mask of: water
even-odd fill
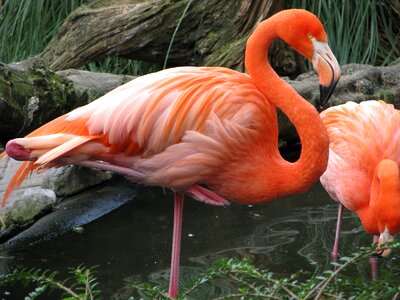
[[[181,259],[182,273],[193,270],[203,270],[211,265],[214,260],[224,257],[249,258],[258,266],[281,275],[287,275],[302,269],[317,275],[330,267],[330,253],[333,243],[337,205],[330,199],[320,184],[316,184],[307,194],[286,197],[261,206],[242,206],[233,204],[225,208],[209,206],[189,199],[185,200],[182,240],[182,254]],[[167,279],[170,260],[170,246],[172,231],[173,196],[171,192],[158,189],[142,188],[136,199],[105,216],[85,226],[82,233],[71,231],[59,237],[29,248],[0,253],[0,273],[6,273],[15,268],[30,268],[37,267],[64,272],[70,267],[81,265],[90,266],[98,265],[98,277],[100,281],[103,299],[109,299],[124,286],[124,279],[129,278],[148,281],[159,277]],[[361,246],[368,246],[373,238],[365,233],[357,218],[349,212],[345,212],[340,248],[342,253],[349,255]],[[22,299],[26,292],[21,287],[15,288],[9,287],[10,296],[0,293],[0,299]],[[368,280],[368,262],[359,267],[359,273]],[[55,299],[53,295],[46,299]]]

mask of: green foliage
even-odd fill
[[[66,279],[57,279],[60,277],[58,272],[51,272],[48,270],[43,271],[39,269],[24,269],[20,270],[16,269],[12,273],[0,276],[0,286],[7,286],[16,282],[26,285],[30,284],[34,284],[35,288],[23,299],[28,300],[32,300],[43,294],[47,291],[56,290],[63,292],[62,300],[89,300],[96,299],[100,292],[97,287],[98,285],[97,280],[94,275],[94,268],[88,268],[80,266],[69,270],[70,277]]]
[[[157,71],[161,69],[161,67],[154,63],[147,62],[143,61],[138,61],[130,59],[126,59],[121,57],[109,57],[101,61],[93,62],[86,65],[81,68],[92,72],[105,72],[109,73],[129,75],[138,76],[146,74]]]
[[[362,248],[359,252],[347,257],[342,257],[338,263],[333,263],[333,268],[318,275],[313,275],[300,271],[286,278],[280,277],[271,272],[259,269],[246,259],[241,260],[230,258],[218,260],[213,266],[192,280],[182,283],[181,292],[176,299],[198,299],[213,290],[215,286],[224,287],[220,293],[212,296],[214,300],[225,299],[324,299],[395,299],[400,296],[400,287],[398,283],[399,274],[389,268],[381,268],[381,273],[377,281],[370,281],[355,277],[352,271],[347,269],[357,266],[357,262],[368,259],[372,253],[376,252],[376,248]],[[6,286],[12,283],[35,284],[35,288],[24,298],[28,300],[34,299],[43,294],[52,290],[57,290],[63,293],[63,300],[74,300],[101,299],[97,281],[93,274],[93,269],[82,267],[70,270],[70,278],[63,280],[59,280],[60,273],[37,270],[15,270],[10,274],[0,276],[0,286]],[[124,292],[124,299],[169,299],[167,293],[165,282],[155,283],[140,283],[129,280],[125,283],[129,293]],[[400,249],[400,241],[396,241],[384,246],[394,249]]]
[[[213,295],[213,299],[311,299],[396,299],[400,294],[400,287],[398,283],[398,273],[388,268],[382,270],[378,280],[372,281],[350,275],[346,270],[371,256],[376,250],[375,248],[362,248],[359,252],[347,257],[342,257],[338,263],[333,263],[333,270],[328,270],[317,276],[301,271],[286,278],[281,278],[271,272],[259,269],[246,259],[240,259],[227,258],[216,261],[213,266],[193,280],[181,285],[181,292],[176,299],[198,299],[202,294],[201,288],[211,291],[213,286],[224,286],[223,292],[218,295]],[[94,276],[94,270],[80,266],[69,271],[70,277],[63,280],[58,279],[61,275],[57,272],[43,271],[38,269],[26,270],[15,270],[9,274],[0,276],[0,286],[7,286],[12,283],[18,282],[24,284],[34,284],[35,288],[24,298],[28,300],[35,299],[46,292],[57,290],[63,292],[63,300],[76,300],[99,299],[100,293],[97,280]],[[168,299],[165,282],[157,283],[140,283],[130,280],[126,282],[126,287],[132,292],[128,293],[127,299]],[[385,246],[395,249],[400,249],[400,241],[397,240]]]
[[[393,0],[345,1],[328,0],[324,1],[302,0],[292,0],[290,7],[300,7],[305,8],[317,14],[321,19],[327,29],[333,51],[341,64],[353,62],[380,65],[385,65],[400,57],[400,41],[399,14],[392,7]],[[0,41],[2,41],[0,49],[0,61],[5,62],[19,61],[41,52],[53,37],[64,20],[73,10],[87,2],[87,0],[64,0],[60,1],[46,0],[22,0],[18,1],[6,0],[0,7]],[[123,74],[140,75],[161,69],[161,67],[153,64],[116,57],[110,57],[102,61],[94,62],[81,68],[92,71]],[[171,48],[176,32],[192,1],[188,1],[170,43]],[[164,66],[168,58],[167,52]]]
[[[64,0],[60,1],[48,0],[25,0],[21,1],[5,0],[0,7],[0,39],[1,43],[0,52],[0,61],[5,62],[19,61],[33,55],[40,53],[54,36],[62,23],[71,12],[85,2],[85,0]]]
[[[33,55],[41,53],[56,34],[59,28],[68,15],[77,8],[87,2],[87,0],[64,0],[60,1],[48,0],[21,0],[17,1],[11,0],[6,0],[2,6],[0,0],[0,41],[7,41],[1,43],[0,52],[0,61],[6,63],[23,60]],[[141,75],[161,69],[156,65],[151,63],[143,62],[117,57],[109,57],[102,61],[94,62],[82,67],[83,69],[95,72],[106,72],[120,74]]]
[[[324,1],[304,0],[292,0],[290,7],[305,8],[314,13],[320,18],[326,29],[331,47],[340,64],[354,63],[378,65],[385,65],[400,57],[400,38],[399,13],[392,9],[390,0],[378,1],[379,0],[359,1],[346,1],[328,0]]]
[[[163,66],[163,70],[164,69],[167,67],[167,63],[169,58],[169,56],[173,43],[173,42],[178,31],[182,21],[186,15],[188,10],[189,9],[191,5],[193,0],[188,0],[188,2],[185,8],[182,13],[177,25],[178,26],[176,26],[170,41],[165,58]]]
[[[198,295],[194,295],[194,291],[204,285],[224,285],[229,287],[229,292],[213,298],[214,300],[221,299],[334,299],[396,299],[400,294],[400,287],[398,283],[398,274],[390,270],[383,272],[378,280],[371,282],[346,274],[346,269],[371,256],[377,250],[374,248],[362,248],[359,252],[347,257],[342,257],[339,262],[333,264],[333,270],[325,271],[322,275],[314,276],[302,271],[285,278],[280,278],[271,272],[259,269],[246,260],[230,259],[223,259],[218,261],[202,275],[191,283],[183,288],[177,299],[197,299]],[[142,284],[129,281],[130,286],[138,290],[139,297],[131,299],[167,299],[165,287],[147,283]],[[400,248],[400,241],[385,246],[395,249]]]

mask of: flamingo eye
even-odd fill
[[[314,39],[314,37],[311,33],[307,33],[309,34],[307,35],[309,39]]]

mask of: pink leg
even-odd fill
[[[343,211],[343,206],[340,202],[338,208],[338,213],[337,220],[335,237],[334,244],[331,254],[333,261],[336,262],[339,254],[338,249],[339,251],[339,243],[340,233],[341,223]]]
[[[172,245],[171,264],[169,290],[168,296],[171,298],[175,298],[178,293],[179,287],[178,288],[179,280],[179,273],[180,255],[181,233],[182,226],[183,204],[183,194],[178,192],[174,192],[174,215],[173,238]]]
[[[372,256],[371,258],[370,256],[369,262],[371,266],[371,275],[372,281],[376,281],[378,278],[378,257],[374,256]],[[374,235],[373,238],[373,244],[375,244],[378,242],[379,238],[379,236]]]

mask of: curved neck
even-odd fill
[[[371,188],[369,206],[363,209],[359,214],[364,226],[368,232],[375,232],[372,234],[383,233],[386,227],[391,235],[396,235],[400,230],[400,183],[399,168],[396,162],[385,158],[384,160],[380,161],[375,168]]]
[[[281,174],[285,176],[275,176],[285,179],[279,181],[272,178],[267,180],[274,182],[274,184],[279,185],[280,195],[303,192],[310,188],[315,181],[323,174],[327,166],[329,147],[328,135],[316,109],[296,92],[290,85],[280,78],[272,68],[268,61],[268,48],[273,40],[280,37],[277,31],[280,28],[285,26],[285,24],[276,24],[280,21],[276,18],[272,17],[266,21],[262,22],[248,40],[246,49],[245,60],[245,64],[246,68],[260,90],[270,102],[280,109],[289,119],[295,127],[300,138],[302,146],[302,150],[299,160],[294,163],[287,162],[281,157],[277,161],[274,172],[276,175]],[[271,171],[265,173],[271,174]]]

